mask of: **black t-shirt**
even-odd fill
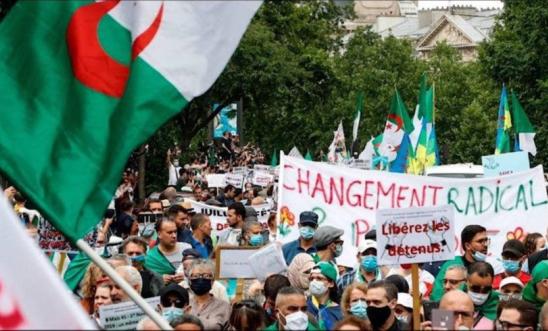
[[[116,222],[114,223],[115,227],[114,231],[115,235],[120,237],[123,238],[129,236],[131,229],[134,220],[132,216],[124,212],[122,212],[117,218]]]

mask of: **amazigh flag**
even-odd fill
[[[536,146],[534,140],[535,132],[534,128],[528,118],[516,95],[513,90],[511,94],[512,101],[512,105],[511,109],[513,124],[514,129],[517,135],[515,142],[515,151],[519,151],[521,150],[529,152],[531,155],[535,156],[537,152]]]
[[[387,164],[380,164],[379,170],[388,170],[396,172],[404,172],[407,160],[409,140],[409,135],[414,129],[413,125],[409,117],[407,109],[402,99],[397,90],[392,97],[390,111],[387,117],[382,140],[379,149],[379,155],[386,158]]]
[[[419,99],[419,107],[421,119],[421,129],[414,156],[410,158],[408,166],[407,172],[419,175],[424,173],[425,169],[440,163],[437,140],[435,130],[435,108],[434,104],[435,96],[435,85],[424,91],[421,81],[421,95]]]
[[[82,237],[98,223],[120,180],[123,168],[131,152],[149,138],[161,125],[181,111],[192,99],[209,89],[223,70],[261,2],[254,1],[18,1],[0,25],[0,103],[2,107],[2,120],[0,124],[0,170],[27,196],[33,201],[57,229],[74,242]]]
[[[352,130],[353,136],[353,142],[356,141],[358,133],[359,123],[361,117],[361,113],[363,109],[363,101],[364,97],[363,92],[359,92],[356,102],[356,108],[354,116],[353,125],[353,132]]]
[[[426,108],[428,104],[426,103],[428,96],[427,76],[425,72],[421,76],[419,93],[418,102],[415,108],[415,112],[412,120],[414,128],[413,132],[411,132],[410,137],[411,144],[414,151],[417,146],[422,125],[422,120],[424,112],[424,108]]]
[[[497,128],[496,145],[495,154],[499,154],[504,153],[511,152],[510,137],[510,131],[512,127],[512,122],[510,110],[507,95],[506,87],[503,85],[500,98],[498,114]]]

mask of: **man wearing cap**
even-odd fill
[[[358,266],[353,270],[341,276],[337,282],[339,289],[342,293],[346,287],[355,281],[362,283],[368,284],[374,281],[382,279],[382,275],[377,264],[377,245],[375,241],[370,239],[366,239],[359,244],[357,256]]]
[[[513,276],[519,279],[522,284],[527,284],[531,280],[531,276],[527,273],[520,271],[523,263],[527,257],[527,251],[525,245],[520,241],[515,239],[513,240],[509,240],[504,244],[501,255],[502,255],[502,263],[504,270],[503,272],[496,275],[493,281],[493,289],[499,289],[501,281],[507,277]]]
[[[396,307],[394,310],[395,316],[397,320],[407,323],[409,325],[413,325],[412,317],[413,307],[413,298],[409,293],[405,293],[399,292],[397,296],[397,302]]]
[[[184,313],[188,312],[190,308],[189,303],[189,295],[188,291],[179,285],[174,283],[170,283],[169,285],[165,286],[161,289],[159,294],[160,298],[160,303],[162,315],[166,320],[170,323],[176,319],[183,316]]]
[[[343,318],[343,315],[340,307],[338,303],[338,292],[336,284],[337,278],[337,272],[335,267],[331,264],[324,261],[320,261],[311,270],[309,278],[310,283],[309,288],[310,295],[307,301],[308,312],[313,315],[320,324],[324,326],[326,330],[333,330],[336,323]]]
[[[500,283],[500,287],[499,294],[500,301],[507,301],[511,299],[522,300],[522,293],[524,285],[519,279],[513,276],[505,277]]]
[[[317,252],[314,242],[314,238],[315,232],[318,226],[318,216],[315,212],[309,211],[303,211],[299,217],[299,224],[298,224],[300,236],[297,240],[287,243],[282,246],[283,255],[288,266],[290,264],[295,256],[300,253],[306,253],[312,255]]]
[[[536,265],[531,274],[532,279],[526,286],[523,292],[523,299],[536,305],[538,311],[540,310],[545,302],[548,300],[548,260],[544,260]]]
[[[332,226],[326,225],[326,226],[319,227],[314,236],[314,240],[316,245],[317,253],[313,257],[314,261],[317,263],[321,261],[328,262],[334,267],[338,273],[338,268],[335,259],[342,254],[344,241],[340,238],[344,234],[343,230]]]

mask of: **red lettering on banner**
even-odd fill
[[[356,233],[355,238],[355,246],[359,246],[360,242],[366,233],[369,232],[370,228],[369,224],[367,220],[359,219],[354,221],[355,225],[355,229]]]
[[[368,205],[367,202],[367,198],[370,197],[374,197],[374,195],[373,194],[368,192],[369,190],[369,185],[374,184],[375,184],[375,181],[370,180],[366,180],[365,183],[364,193],[363,200],[363,207],[371,210],[375,209],[373,207]]]
[[[377,182],[377,203],[376,207],[378,210],[380,202],[380,195],[387,196],[391,193],[391,201],[390,208],[394,208],[395,207],[395,203],[394,199],[395,195],[395,183],[390,184],[389,189],[386,191],[384,190],[381,182]]]
[[[413,188],[411,192],[411,200],[410,207],[422,207],[424,204],[426,193],[426,186],[423,186],[422,189],[422,197],[419,201],[419,194],[416,188]],[[415,203],[416,200],[416,205]]]
[[[333,202],[334,193],[336,194],[338,201],[339,205],[342,206],[344,205],[344,177],[339,177],[340,190],[337,190],[337,186],[334,178],[330,178],[330,198],[329,203],[332,204]]]
[[[409,189],[409,187],[407,186],[400,186],[398,190],[397,201],[397,206],[398,208],[402,207],[400,204],[400,202],[405,200],[406,198],[406,196],[402,194],[405,191]]]
[[[361,198],[359,194],[355,194],[351,195],[350,191],[355,184],[361,184],[361,181],[359,180],[355,180],[351,182],[350,182],[346,190],[346,199],[349,205],[353,207],[360,206],[361,206]],[[353,202],[352,203],[351,198],[356,198],[355,202]]]
[[[427,186],[435,191],[433,191],[432,200],[432,205],[435,206],[437,205],[437,196],[438,190],[445,188],[441,186],[437,186],[429,185]]]
[[[316,191],[321,191],[323,195],[323,198],[326,203],[331,203],[327,201],[327,198],[325,190],[323,183],[323,179],[320,173],[319,172],[316,176],[316,180],[314,186],[314,188],[311,195],[314,199],[316,195]]]
[[[284,189],[292,191],[295,190],[295,187],[292,187],[288,186],[286,182],[284,181],[283,189],[284,187]],[[289,165],[285,164],[287,165],[284,165],[284,172],[286,172],[286,169],[293,169],[293,166]],[[285,175],[284,178],[287,178],[287,175]]]
[[[306,179],[303,179],[301,173],[302,168],[301,170],[299,167],[298,172],[298,179],[297,177],[298,190],[301,195],[302,191],[303,193],[302,186],[304,183],[306,185],[306,189],[308,194],[310,193],[309,187],[310,183],[310,171],[308,170],[306,170]]]

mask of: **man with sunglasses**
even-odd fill
[[[160,301],[162,316],[170,323],[177,318],[181,317],[190,310],[189,301],[189,295],[188,291],[179,285],[174,283],[170,283],[170,284],[162,288],[159,293],[160,297]]]
[[[467,268],[473,263],[479,261],[485,261],[487,257],[488,249],[490,243],[490,239],[487,236],[486,228],[479,225],[467,225],[461,233],[461,244],[464,251],[463,256],[457,256],[453,259],[444,263],[436,277],[430,298],[433,301],[439,301],[444,293],[444,287],[443,280],[445,279],[445,275],[448,268],[453,265],[462,265]]]
[[[467,279],[467,269],[462,265],[453,265],[448,267],[443,280],[443,284],[444,294],[452,290],[459,289],[463,288]]]
[[[539,316],[536,309],[535,305],[521,300],[512,299],[500,304],[498,316],[495,325],[496,330],[513,330],[534,331],[537,326]]]
[[[474,304],[474,328],[484,330],[492,330],[493,326],[493,322],[496,318],[497,308],[499,301],[499,296],[497,292],[493,290],[492,284],[494,277],[494,272],[493,268],[489,263],[483,262],[477,262],[472,264],[468,268],[468,272],[466,292],[470,297]]]

